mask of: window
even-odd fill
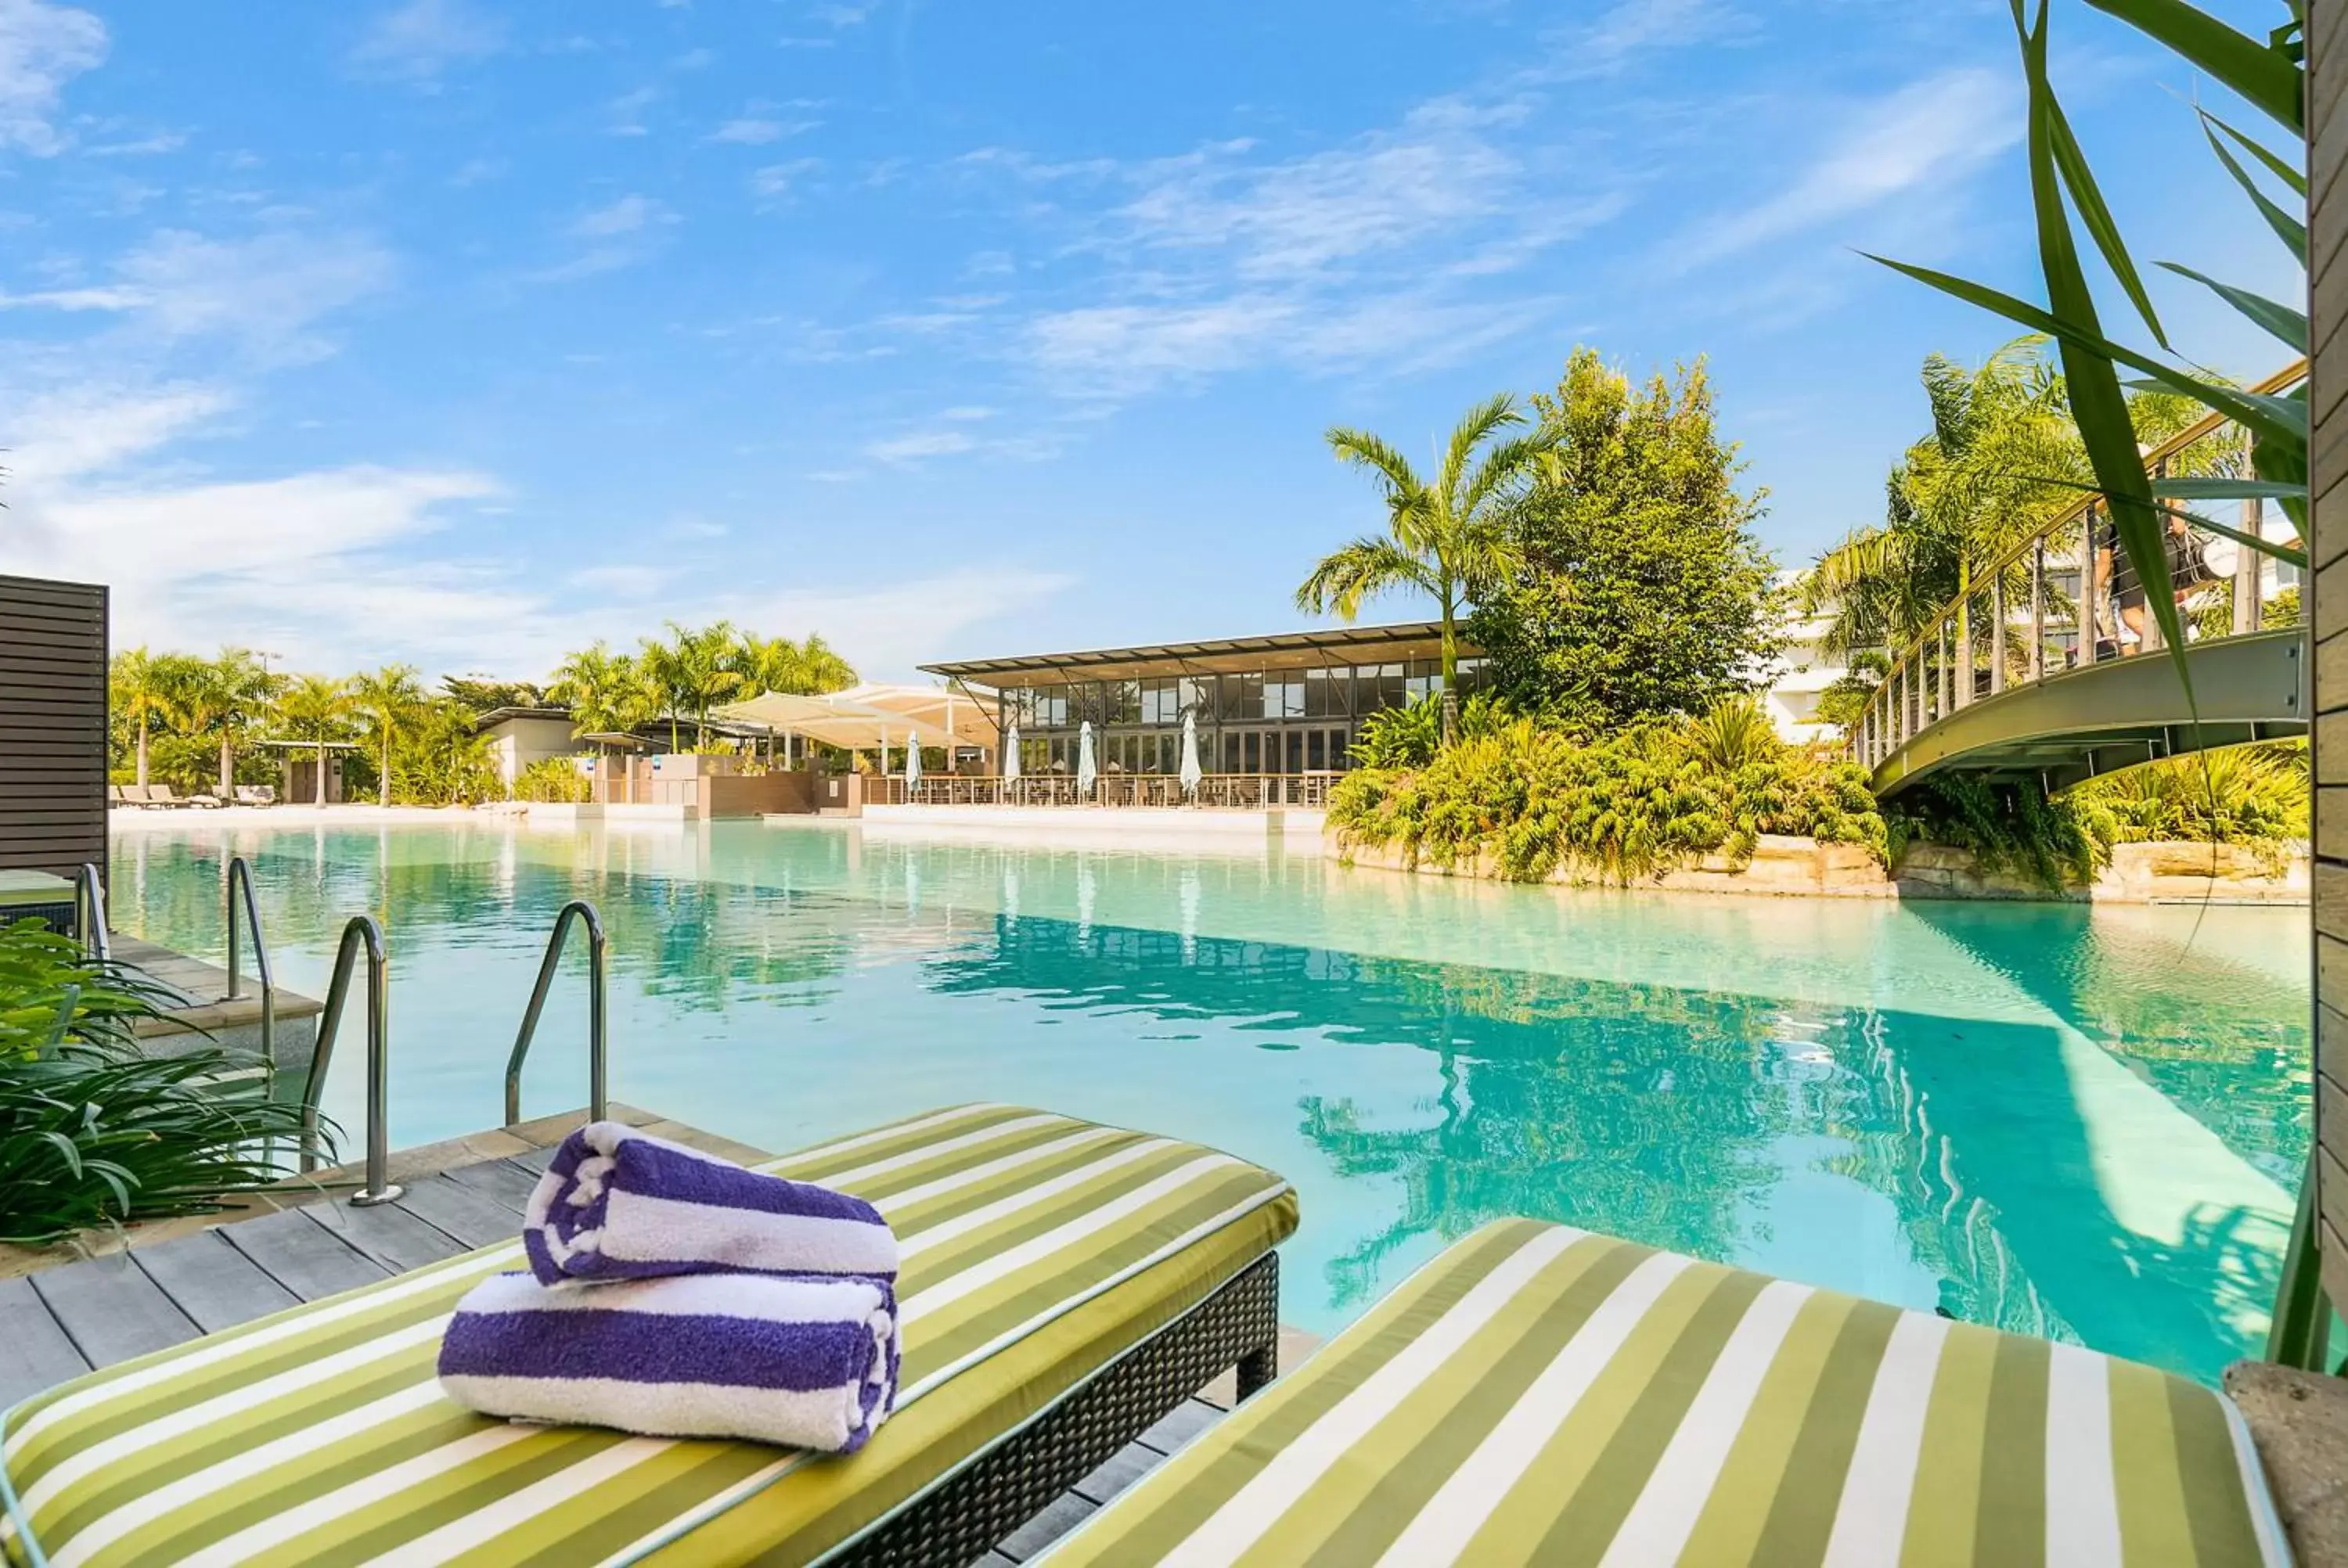
[[[1069,712],[1068,687],[1038,688],[1027,693],[1033,723],[1037,727],[1047,728],[1067,727],[1072,722]]]
[[[1306,771],[1324,772],[1328,764],[1326,747],[1326,732],[1316,729],[1307,733]]]
[[[1262,735],[1259,732],[1250,731],[1243,733],[1242,760],[1243,764],[1241,771],[1252,774],[1262,771]]]
[[[1407,668],[1408,672],[1406,683],[1407,701],[1414,703],[1440,690],[1440,663],[1431,661],[1412,661]]]
[[[1105,682],[1101,687],[1103,712],[1096,722],[1112,724],[1131,724],[1140,722],[1141,683],[1137,681]]]
[[[1357,667],[1355,671],[1356,686],[1355,714],[1364,715],[1380,709],[1401,706],[1405,700],[1405,667],[1399,663]]]
[[[1146,681],[1141,686],[1139,723],[1148,725],[1178,725],[1181,719],[1181,683],[1170,678]]]
[[[1183,677],[1179,683],[1180,711],[1194,714],[1200,723],[1206,723],[1215,716],[1215,683],[1212,677]]]
[[[1272,672],[1262,678],[1262,716],[1267,719],[1302,718],[1305,712],[1305,691],[1302,671]]]
[[[1237,733],[1225,733],[1222,737],[1223,765],[1220,771],[1227,774],[1237,774],[1244,771],[1241,763],[1241,736]]]
[[[1224,719],[1254,720],[1264,716],[1264,678],[1259,674],[1221,676],[1219,712]]]
[[[1315,718],[1349,716],[1352,677],[1351,668],[1340,666],[1334,668],[1313,669],[1304,671],[1304,697],[1303,716]]]
[[[1286,733],[1285,739],[1286,764],[1283,771],[1292,774],[1303,772],[1303,743],[1306,737],[1303,732],[1292,731]]]

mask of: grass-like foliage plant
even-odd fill
[[[293,1170],[302,1133],[298,1105],[210,1087],[207,1081],[250,1063],[242,1054],[208,1045],[170,1058],[142,1055],[132,1036],[136,1023],[157,1013],[161,993],[130,971],[86,958],[76,945],[30,920],[0,927],[0,1241],[34,1245],[64,1240],[88,1229],[216,1209],[228,1195],[270,1184]]]
[[[1689,722],[1644,723],[1591,739],[1490,709],[1453,745],[1416,757],[1378,733],[1365,733],[1357,768],[1331,793],[1331,824],[1359,843],[1400,847],[1408,857],[1448,867],[1488,856],[1501,876],[1540,882],[1562,873],[1570,880],[1630,885],[1719,853],[1736,865],[1750,859],[1761,835],[1790,835],[1861,845],[1881,860],[1887,853],[1886,830],[1859,768],[1781,742],[1751,700],[1739,698]]]

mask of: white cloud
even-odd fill
[[[654,225],[676,222],[676,215],[664,203],[639,194],[629,194],[577,219],[570,228],[574,235],[588,238],[602,238],[637,233]]]
[[[819,632],[842,651],[867,679],[911,679],[920,664],[967,654],[972,629],[1000,622],[1015,629],[1028,620],[1037,608],[1075,586],[1077,579],[1066,573],[1015,568],[950,569],[925,578],[890,581],[880,586],[834,584],[771,591],[748,590],[713,601],[685,620],[691,623],[721,615],[768,635]]]
[[[35,396],[26,402],[13,422],[13,463],[19,485],[60,484],[104,469],[160,446],[232,406],[236,399],[223,387],[191,383],[146,387],[85,385]]]
[[[893,463],[906,463],[924,458],[966,453],[978,446],[976,439],[963,431],[951,429],[914,432],[870,443],[863,448],[865,455],[878,460]]]
[[[0,309],[46,308],[67,312],[123,312],[136,309],[147,302],[147,296],[138,291],[118,287],[98,286],[41,291],[20,294],[0,293]]]
[[[754,193],[763,199],[770,200],[785,197],[805,177],[821,167],[819,159],[801,159],[761,167],[753,171],[750,181]]]
[[[817,128],[821,122],[809,119],[783,120],[761,116],[747,115],[726,121],[708,138],[711,142],[755,146],[763,146]]]
[[[356,235],[317,235],[285,229],[242,240],[218,241],[189,231],[164,230],[119,261],[115,268],[121,292],[139,300],[139,325],[169,340],[223,334],[240,339],[251,351],[273,357],[313,357],[325,349],[311,331],[321,318],[388,285],[396,269],[388,251]]]
[[[609,565],[584,569],[571,574],[566,580],[571,587],[616,599],[630,600],[648,599],[675,579],[679,572],[673,567],[641,565]]]
[[[355,47],[350,59],[363,73],[429,87],[450,67],[487,57],[505,46],[505,28],[499,19],[478,12],[467,0],[411,0],[381,15]]]
[[[1579,79],[1616,74],[1640,56],[1658,49],[1698,44],[1737,44],[1750,41],[1758,32],[1754,18],[1721,0],[1620,0],[1584,27],[1558,39],[1551,64],[1535,69],[1542,79]]]
[[[0,152],[14,147],[41,157],[59,152],[65,140],[53,123],[66,82],[101,64],[108,52],[108,32],[103,23],[90,12],[38,0],[0,0]]]
[[[663,89],[656,86],[646,86],[621,95],[606,107],[611,118],[608,133],[615,136],[636,137],[649,134],[649,128],[644,120],[644,112],[663,96]]]
[[[1912,190],[1930,189],[1945,196],[1954,180],[2002,153],[2019,139],[2023,125],[2014,86],[2007,73],[1968,67],[1914,82],[1854,114],[1843,136],[1787,189],[1761,203],[1704,224],[1678,251],[1678,263],[1692,269],[1871,210]]]

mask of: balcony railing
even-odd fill
[[[1007,781],[998,777],[946,774],[925,776],[911,786],[901,776],[866,777],[864,787],[867,804],[1072,807],[1090,805],[1173,809],[1190,805],[1223,809],[1319,808],[1326,806],[1330,787],[1343,773],[1321,772],[1289,774],[1204,774],[1195,798],[1187,798],[1178,776],[1156,774],[1102,774],[1088,794],[1078,789],[1076,779],[1059,775],[1029,776]]]
[[[2145,589],[2113,538],[2106,502],[2089,495],[1972,574],[1969,590],[1943,608],[1898,655],[1846,739],[1847,753],[1871,771],[1927,729],[1977,701],[2095,664],[2164,652],[2163,635]],[[2268,583],[2274,559],[2209,529],[2189,525],[2169,535],[2169,558],[2183,629],[2193,642],[2254,632],[2304,613],[2276,603]],[[2147,470],[2156,479],[2186,473],[2248,477],[2248,437],[2239,425],[2213,415],[2145,454]],[[2262,538],[2263,504],[2184,502],[2185,508],[2211,517],[2221,507],[2239,507],[2238,532]],[[2254,388],[2262,395],[2281,392],[2305,378],[2304,362]]]

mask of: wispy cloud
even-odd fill
[[[771,205],[782,201],[808,177],[821,167],[820,161],[810,157],[760,167],[752,172],[749,182],[753,193],[764,203]]]
[[[40,0],[6,0],[0,4],[0,152],[14,148],[40,157],[61,151],[67,140],[55,123],[64,87],[70,79],[103,63],[109,43],[105,25],[92,13]]]
[[[882,462],[905,463],[926,458],[968,453],[978,445],[976,438],[964,431],[955,428],[916,432],[869,443],[863,449],[866,456]]]
[[[506,33],[502,21],[475,9],[469,0],[408,0],[376,17],[352,52],[351,62],[361,73],[431,89],[448,69],[492,56],[505,47]]]
[[[581,216],[571,225],[571,232],[581,237],[608,237],[636,233],[652,226],[677,221],[675,215],[665,204],[646,196],[632,193]]]
[[[708,137],[712,143],[764,146],[815,129],[821,122],[810,119],[781,119],[754,112],[726,121]]]
[[[1675,251],[1683,268],[1704,266],[1877,208],[1910,191],[1929,190],[1941,201],[1965,174],[1996,158],[2019,139],[2022,123],[2014,86],[2007,73],[1966,67],[1914,82],[1853,112],[1841,136],[1783,190],[1759,203],[1707,222]]]

